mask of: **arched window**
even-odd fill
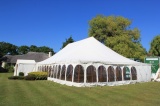
[[[108,69],[108,82],[112,82],[116,80],[115,79],[114,68],[111,66],[109,66]]]
[[[40,71],[40,66],[38,66],[38,71]]]
[[[52,75],[52,66],[50,66],[50,78]]]
[[[49,66],[46,66],[46,72],[50,71],[49,70]]]
[[[107,78],[106,69],[104,66],[99,66],[98,71],[98,81],[101,82],[107,82]]]
[[[42,66],[42,72],[45,72],[45,66]]]
[[[41,66],[41,71],[43,71],[43,66]]]
[[[49,66],[48,71],[48,77],[51,77],[51,66]]]
[[[39,66],[39,71],[42,71],[42,66]]]
[[[54,78],[57,78],[57,64],[54,68]]]
[[[130,69],[128,67],[124,67],[123,70],[123,74],[124,80],[130,80]]]
[[[38,71],[42,71],[41,68],[41,66],[39,66]]]
[[[92,65],[88,67],[87,68],[87,76],[86,74],[87,77],[86,82],[96,82],[97,81],[96,78],[96,68]]]
[[[118,65],[116,68],[116,81],[122,81],[122,71],[120,67]]]
[[[73,66],[71,65],[70,64],[67,68],[66,79],[68,81],[72,81]]]
[[[57,79],[60,79],[60,75],[61,67],[59,64],[57,71]]]
[[[131,67],[131,70],[132,80],[137,80],[137,72],[135,67]]]
[[[53,78],[54,74],[54,65],[51,69],[51,78]]]
[[[46,70],[46,66],[43,66],[43,72],[47,71]]]
[[[41,67],[40,65],[40,71],[44,70],[43,69],[42,65]]]
[[[41,67],[39,65],[38,67],[38,71],[41,71]]]
[[[66,66],[64,64],[62,67],[61,76],[61,80],[65,80],[65,78]]]
[[[75,82],[79,83],[84,82],[84,70],[82,66],[81,65],[77,65],[75,68],[74,73],[74,82]]]
[[[47,68],[47,66],[44,66],[44,72],[46,72]]]

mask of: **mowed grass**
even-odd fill
[[[55,105],[62,106],[159,106],[160,104],[160,83],[158,82],[139,83],[135,84],[119,86],[109,86],[99,87],[101,86],[94,87],[88,88],[90,87],[82,87],[82,88],[66,86],[67,85],[62,85],[49,81],[36,81],[14,80],[8,80],[8,76],[14,75],[11,73],[0,73],[0,106],[57,106]]]

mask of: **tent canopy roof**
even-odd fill
[[[18,59],[16,63],[17,64],[22,63],[26,63],[31,64],[29,63],[33,64],[31,63],[36,63],[35,60],[26,60]]]
[[[75,63],[80,64],[94,63],[111,64],[140,64],[147,65],[142,63],[136,62],[123,56],[119,54],[107,47],[103,44],[97,40],[93,37],[91,37],[72,43],[68,44],[68,45],[53,56],[45,60],[38,63],[39,64],[71,64]]]

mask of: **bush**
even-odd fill
[[[19,76],[24,76],[24,73],[23,72],[19,72]]]
[[[2,68],[4,67],[0,67],[0,73],[7,73],[8,71],[9,70]]]
[[[28,75],[27,77],[26,75],[24,79],[27,80],[36,80],[36,77],[31,75]]]
[[[35,77],[35,80],[47,80],[47,72],[32,72],[28,73],[28,76],[33,77]]]
[[[8,79],[19,80],[25,79],[26,80],[47,80],[47,72],[32,72],[28,73],[28,75],[24,77],[24,74],[25,73],[21,72],[20,71],[19,76],[14,76],[8,77]],[[21,76],[22,74],[23,76]]]
[[[14,72],[14,66],[12,65],[6,64],[4,68],[7,70],[9,71],[7,72]]]
[[[8,78],[8,79],[13,80],[23,80],[24,78],[24,76],[11,76],[9,77]]]

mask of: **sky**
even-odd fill
[[[58,52],[62,46],[62,43],[66,41],[70,36],[76,41],[84,39],[88,37],[89,25],[89,21],[98,15],[111,16],[111,15],[116,16],[121,16],[128,19],[132,21],[130,28],[132,29],[137,27],[140,31],[141,37],[141,43],[144,48],[148,51],[150,48],[150,44],[154,37],[160,34],[160,10],[159,8],[160,4],[160,0],[0,0],[0,42],[4,41],[12,44],[18,46],[28,45],[27,46],[35,45],[38,47],[42,46],[46,46],[52,48],[56,52]]]

